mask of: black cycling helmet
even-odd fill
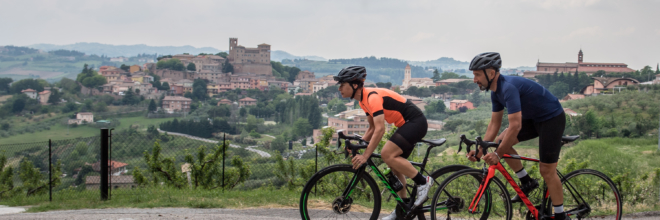
[[[348,82],[353,90],[353,93],[351,97],[353,99],[357,91],[357,89],[354,89],[352,85],[356,84],[360,86],[362,86],[364,82],[366,79],[367,74],[366,72],[366,68],[362,66],[351,66],[344,68],[339,72],[337,76],[333,76],[333,79],[339,83],[337,84],[340,84],[344,82]]]
[[[489,68],[493,68],[497,73],[502,66],[502,62],[500,54],[496,52],[486,52],[478,55],[474,57],[470,64],[469,69],[473,71],[476,70],[483,70],[485,75],[488,82],[486,89],[487,92],[491,86],[492,80],[488,78],[485,70]]]

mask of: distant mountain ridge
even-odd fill
[[[67,45],[41,44],[28,45],[27,47],[48,51],[63,49],[68,50],[74,50],[82,52],[89,55],[93,54],[114,57],[122,56],[127,57],[135,56],[139,54],[147,54],[170,55],[186,53],[192,54],[228,52],[226,50],[222,50],[211,47],[203,47],[199,48],[187,45],[183,46],[149,46],[144,44],[128,45],[117,45],[81,42]],[[328,61],[324,58],[319,56],[296,56],[284,51],[279,50],[271,51],[271,60],[282,62],[283,59],[305,59],[321,61]]]

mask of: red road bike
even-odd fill
[[[483,169],[468,169],[457,172],[448,177],[443,181],[434,195],[432,204],[438,204],[438,201],[445,201],[446,208],[442,209],[431,208],[431,216],[437,219],[504,219],[509,220],[516,216],[522,217],[527,220],[545,220],[554,219],[552,204],[547,187],[544,183],[542,194],[539,188],[531,192],[526,196],[501,163],[487,167],[485,163]],[[557,171],[563,185],[565,213],[573,219],[606,219],[621,220],[622,206],[618,189],[611,179],[599,171],[587,169],[579,169],[564,175]],[[468,153],[471,146],[476,145],[477,156],[480,149],[485,156],[489,148],[498,148],[498,143],[484,141],[478,136],[473,142],[462,135],[458,152],[462,151],[462,144],[466,143]],[[528,211],[523,215],[521,210],[515,215],[509,193],[510,189],[497,176],[498,171],[507,181],[520,198]],[[501,159],[518,159],[538,163],[539,159],[515,155],[504,154]],[[562,140],[562,145],[576,140],[580,136],[564,136]],[[483,213],[489,213],[486,217]]]

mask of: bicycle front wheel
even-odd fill
[[[564,176],[562,183],[564,194],[564,208],[565,212],[571,214],[571,219],[591,219],[620,220],[622,213],[622,204],[620,195],[616,186],[612,180],[604,174],[596,170],[584,169],[580,169],[572,172]]]
[[[469,207],[473,202],[478,191],[483,178],[483,171],[476,169],[467,169],[455,173],[444,180],[436,191],[432,201],[431,214],[432,219],[478,219],[482,220],[489,219],[511,220],[512,216],[512,208],[506,187],[498,178],[494,177],[490,180],[489,184],[479,200],[479,202],[472,211],[468,210]]]
[[[357,173],[349,164],[340,164],[327,167],[316,173],[307,183],[303,189],[299,206],[302,219],[306,220],[327,219],[366,219],[377,220],[380,213],[381,205],[381,196],[378,190],[378,187],[374,179],[365,172],[359,177],[356,183],[351,182]],[[354,186],[348,197],[342,195],[345,191],[352,183]]]

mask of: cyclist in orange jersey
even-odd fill
[[[424,176],[407,160],[416,144],[426,135],[428,127],[427,121],[422,111],[409,100],[391,90],[380,88],[365,88],[364,83],[367,74],[365,68],[361,66],[351,66],[343,69],[334,78],[340,85],[339,90],[343,98],[358,100],[360,106],[365,112],[368,117],[369,127],[362,139],[370,142],[363,154],[355,156],[352,161],[355,170],[367,161],[368,155],[372,154],[377,147],[385,132],[385,121],[398,127],[396,131],[384,146],[381,152],[382,159],[392,170],[404,186],[406,185],[405,177],[411,178],[417,185],[417,198],[414,205],[419,207],[426,199],[434,179],[428,176]],[[405,187],[397,193],[404,201],[408,202]],[[383,219],[395,219],[397,214],[394,212]]]

